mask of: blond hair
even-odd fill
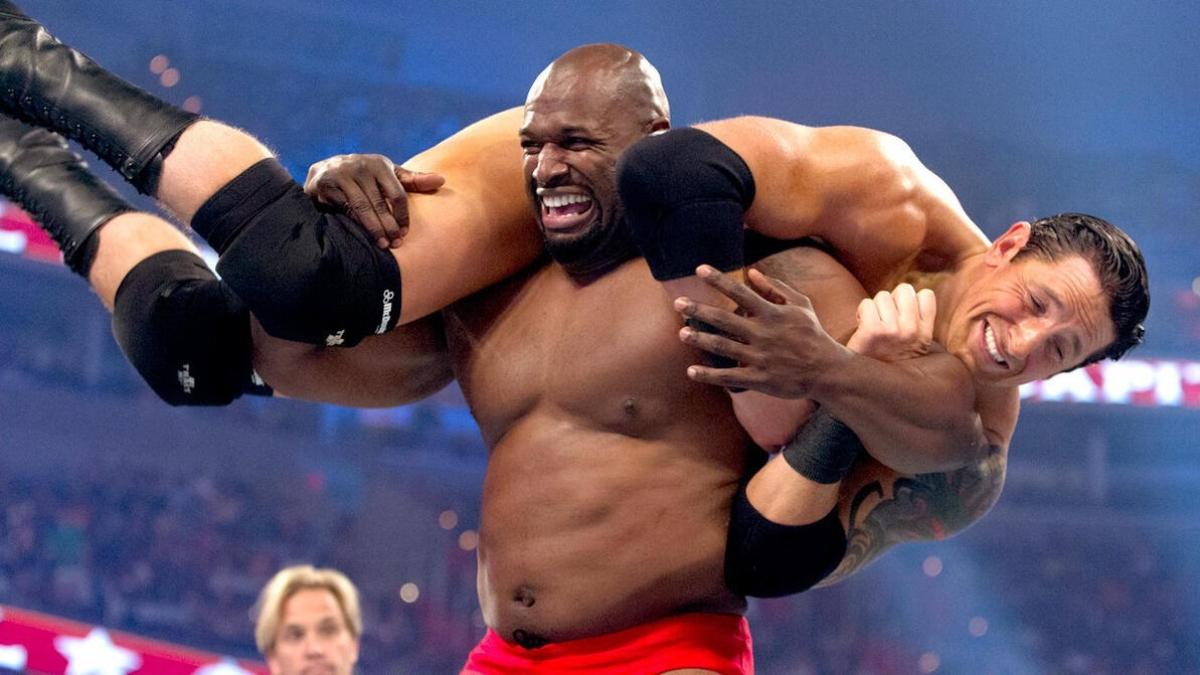
[[[362,622],[358,591],[352,582],[341,572],[330,568],[315,568],[311,565],[298,565],[281,569],[264,587],[252,611],[255,617],[255,640],[259,652],[265,656],[269,656],[275,646],[279,626],[286,601],[298,591],[308,589],[323,589],[329,591],[336,599],[352,637],[357,640],[361,634]]]

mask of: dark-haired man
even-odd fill
[[[990,245],[973,225],[948,187],[923,166],[903,141],[878,131],[846,127],[812,128],[772,119],[745,117],[676,130],[641,141],[623,157],[620,178],[622,198],[641,249],[655,275],[673,296],[692,294],[675,301],[682,314],[709,330],[684,329],[684,341],[738,363],[732,368],[690,367],[688,375],[701,382],[757,390],[734,396],[740,418],[754,437],[782,442],[814,401],[829,416],[845,423],[861,439],[880,475],[953,477],[976,484],[991,482],[994,501],[1019,407],[1018,385],[1105,358],[1118,358],[1141,341],[1149,300],[1146,270],[1140,251],[1127,235],[1101,218],[1071,213],[1015,224]],[[918,358],[885,364],[837,347],[816,322],[806,299],[757,278],[754,285],[774,302],[707,266],[699,279],[691,276],[703,262],[728,270],[740,269],[743,226],[777,238],[816,237],[825,243],[870,293],[884,293],[900,281],[937,292],[937,319],[931,335],[941,350]],[[806,503],[788,488],[796,480],[781,454],[748,485],[750,499],[772,520],[789,523],[789,502],[802,510]],[[909,289],[906,295],[862,305],[858,320],[895,322],[901,300],[911,308],[917,302]],[[886,492],[870,481],[846,503],[859,505]],[[958,528],[933,526],[927,531],[935,537]],[[783,403],[762,394],[811,400]]]
[[[614,169],[618,153],[638,138],[667,125],[666,103],[656,73],[638,53],[601,44],[565,54],[537,80],[526,111],[510,111],[475,125],[413,162],[447,176],[448,188],[411,202],[412,235],[398,251],[422,241],[417,232],[450,230],[442,257],[448,270],[464,264],[453,244],[480,227],[483,239],[538,237],[524,185],[530,182],[550,217],[541,220],[557,262],[545,261],[443,312],[446,338],[430,333],[395,350],[444,361],[448,342],[454,369],[490,448],[479,546],[481,603],[491,634],[472,659],[470,669],[557,668],[580,662],[636,664],[657,672],[687,667],[742,673],[752,661],[742,598],[723,583],[724,552],[731,500],[753,456],[722,392],[679,376],[693,353],[674,338],[675,314],[659,296],[625,232],[615,201]],[[155,340],[203,310],[235,323],[253,311],[268,329],[298,330],[287,337],[339,337],[317,324],[303,326],[276,312],[277,324],[262,319],[272,298],[241,274],[258,268],[267,284],[287,283],[293,246],[319,241],[312,280],[317,292],[339,293],[331,267],[357,275],[385,267],[357,226],[337,230],[341,218],[318,213],[252,139],[213,122],[182,119],[46,37],[7,4],[0,13],[0,84],[22,91],[4,110],[43,125],[80,117],[114,135],[135,135],[138,130],[92,106],[98,99],[131,109],[123,119],[156,119],[180,132],[173,150],[160,146],[158,182],[140,182],[223,251],[226,292],[192,263],[184,294],[171,270],[147,269],[162,253],[190,260],[180,245],[136,259],[107,284],[116,293],[115,325],[132,318],[126,350],[155,351]],[[69,256],[100,226],[92,283],[124,231],[165,225],[147,214],[131,213],[72,159],[60,140],[9,124],[0,158],[7,188],[59,235]],[[362,385],[349,378],[325,380],[269,342],[264,348],[255,335],[255,352],[238,358],[282,392],[335,398]],[[37,80],[45,61],[66,65],[72,89]],[[586,175],[552,159],[563,145],[587,154]],[[286,245],[264,262],[256,248],[283,230]],[[351,353],[392,338],[393,332],[349,350],[321,349],[312,358]],[[573,241],[589,232],[603,232],[587,250],[573,252]],[[528,176],[521,169],[517,130],[524,127]],[[195,390],[203,380],[194,367],[180,381]],[[223,158],[241,172],[218,183]],[[586,128],[587,142],[570,145],[572,128]],[[89,202],[86,210],[65,207],[66,197]],[[172,367],[160,379],[169,390],[179,367]],[[247,368],[238,367],[229,380],[250,380]],[[362,271],[349,264],[358,254],[368,261]],[[408,381],[384,382],[407,393]],[[361,242],[372,251],[342,251]],[[251,342],[246,327],[237,343]]]

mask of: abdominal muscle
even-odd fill
[[[562,417],[535,411],[517,423],[492,450],[484,485],[479,562],[479,592],[486,623],[508,641],[563,641],[611,632],[684,611],[741,612],[745,601],[723,588],[723,561],[730,505],[741,470],[743,441],[739,431],[714,434],[711,429],[687,430],[650,441],[613,432],[582,428]]]

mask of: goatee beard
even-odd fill
[[[559,242],[545,241],[545,248],[550,257],[572,277],[585,282],[607,273],[621,264],[640,255],[623,217],[619,217],[610,227],[598,227],[571,241]]]

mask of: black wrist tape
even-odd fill
[[[784,447],[782,454],[789,465],[800,474],[818,483],[831,484],[840,482],[849,471],[858,454],[864,451],[861,441],[851,429],[823,409],[818,409],[801,429],[795,438]]]

